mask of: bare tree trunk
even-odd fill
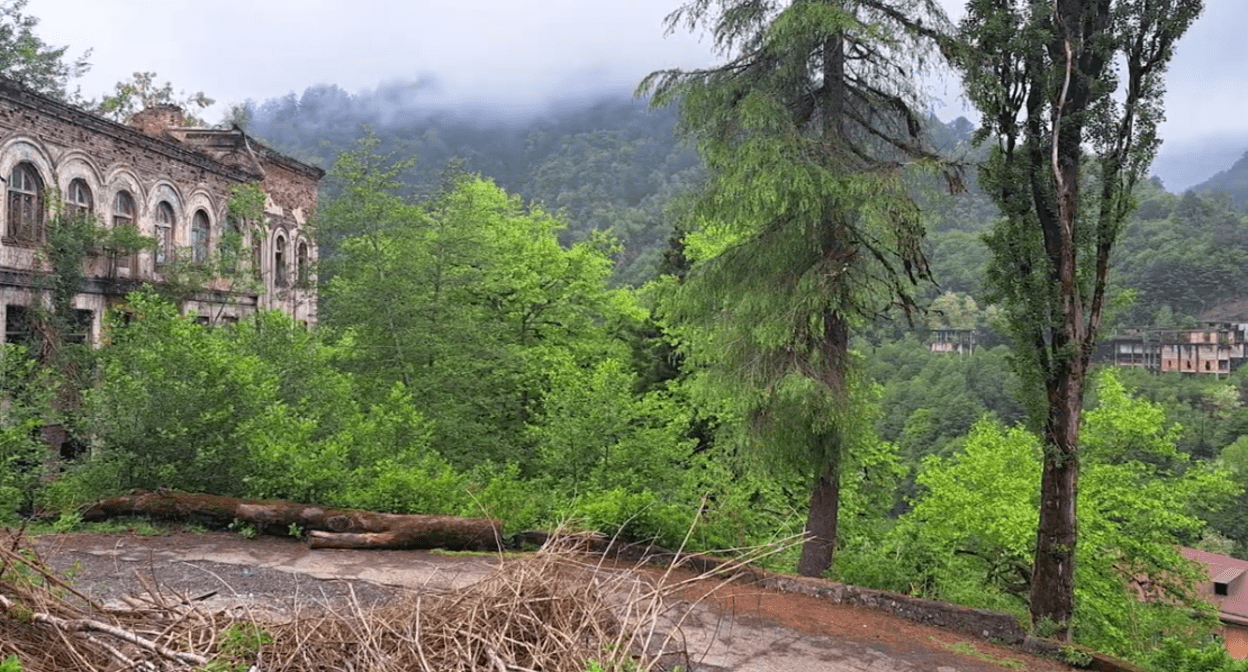
[[[1082,357],[1074,356],[1070,368],[1050,393],[1048,421],[1046,425],[1040,508],[1030,602],[1030,609],[1033,625],[1044,634],[1066,640],[1070,639],[1070,625],[1074,608],[1074,578],[1077,535],[1077,502],[1079,469],[1078,430],[1081,415],[1082,393],[1085,374]]]
[[[837,536],[839,508],[839,462],[817,479],[812,491],[809,511],[805,531],[809,538],[804,544],[798,566],[798,573],[803,576],[819,577],[831,567],[833,561]]]
[[[813,484],[805,532],[807,536],[798,565],[799,575],[816,577],[821,576],[832,566],[838,535],[840,470],[843,453],[843,433],[835,426],[817,435],[822,444],[814,453],[822,456],[824,463]],[[820,346],[823,370],[821,377],[831,394],[834,403],[847,405],[849,393],[846,371],[849,361],[849,329],[844,317],[833,309],[824,312]]]
[[[381,513],[352,509],[324,507],[278,500],[245,500],[199,493],[163,490],[154,492],[137,492],[131,495],[103,500],[87,508],[83,515],[83,520],[94,521],[111,517],[140,515],[157,519],[198,521],[211,526],[224,527],[232,523],[245,523],[266,534],[289,535],[294,528],[308,532],[312,548],[445,548],[453,550],[498,550],[502,548],[502,527],[499,521],[488,519]]]

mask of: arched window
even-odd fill
[[[42,238],[44,211],[42,195],[42,183],[34,166],[29,163],[19,163],[13,170],[8,180],[7,237],[17,242],[30,244],[40,242]]]
[[[296,263],[297,263],[296,278],[298,286],[306,288],[310,280],[311,270],[309,266],[309,249],[306,241],[301,241],[298,245]]]
[[[226,223],[217,247],[218,253],[221,263],[222,271],[227,274],[235,274],[239,268],[239,260],[242,255],[244,240],[242,227],[238,219],[230,218]]]
[[[113,201],[112,222],[114,228],[130,227],[135,230],[135,206],[134,199],[128,191],[122,190],[116,193]],[[132,273],[137,273],[137,255],[132,253],[118,259],[117,266]]]
[[[113,206],[113,227],[128,226],[134,226],[135,206],[133,198],[128,191],[123,190],[117,192],[114,199]]]
[[[84,179],[76,178],[70,182],[66,196],[66,210],[68,214],[76,216],[90,216],[93,212],[93,202],[92,193]]]
[[[161,201],[156,208],[156,222],[155,227],[156,239],[155,262],[157,266],[163,266],[171,262],[173,258],[173,240],[174,212],[172,207],[167,201]]]
[[[262,244],[258,233],[253,231],[251,245],[251,265],[253,277],[257,280],[262,279]]]
[[[288,281],[286,251],[286,239],[279,235],[275,241],[274,269],[275,275],[275,285],[279,287],[287,287]]]
[[[203,263],[207,261],[209,252],[210,229],[208,216],[204,210],[197,210],[193,217],[191,233],[192,260],[196,263]]]

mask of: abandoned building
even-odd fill
[[[85,260],[85,278],[72,303],[80,339],[99,340],[104,311],[123,302],[127,293],[146,284],[178,286],[183,312],[194,312],[204,323],[231,323],[259,309],[279,309],[307,325],[316,321],[315,262],[318,255],[307,224],[317,205],[318,184],[323,171],[272,151],[237,129],[229,130],[185,126],[181,108],[156,105],[137,114],[127,125],[114,122],[31,92],[12,81],[0,79],[0,178],[8,196],[0,213],[0,308],[7,342],[26,339],[28,309],[45,300],[49,265],[44,248],[48,227],[58,213],[91,215],[100,227],[138,232],[131,240],[153,241],[138,247],[94,245]],[[229,216],[228,207],[233,188],[257,184],[264,194],[264,217],[250,220]]]
[[[1201,327],[1186,329],[1133,329],[1103,340],[1098,346],[1097,360],[1117,366],[1140,367],[1155,373],[1174,372],[1187,374],[1220,376],[1228,375],[1248,359],[1244,333],[1236,324],[1207,324]]]
[[[940,328],[929,330],[926,340],[928,350],[933,353],[944,354],[954,353],[959,354],[974,354],[976,347],[976,329]]]

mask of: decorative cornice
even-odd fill
[[[220,163],[173,140],[150,136],[138,130],[93,114],[81,109],[38,94],[9,79],[0,78],[0,100],[112,138],[219,175],[238,182],[257,181],[259,176],[237,168]]]

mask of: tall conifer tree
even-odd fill
[[[669,317],[692,329],[688,344],[722,394],[733,397],[770,463],[794,466],[811,480],[811,496],[799,573],[818,576],[830,567],[836,539],[841,459],[870,434],[871,421],[856,406],[849,345],[850,327],[894,304],[912,307],[911,289],[928,275],[920,246],[923,230],[919,212],[900,180],[905,165],[917,158],[933,158],[921,149],[913,72],[923,65],[924,43],[943,17],[931,0],[693,0],[668,17],[668,29],[706,27],[726,61],[706,70],[653,72],[639,87],[659,106],[678,100],[682,108],[681,132],[697,145],[708,171],[706,182],[684,210],[690,254],[697,262],[669,306]]]
[[[1030,608],[1033,622],[1068,638],[1074,609],[1075,548],[1077,537],[1076,502],[1080,462],[1079,427],[1088,363],[1104,314],[1110,254],[1124,222],[1134,207],[1133,188],[1146,173],[1159,144],[1155,128],[1161,119],[1165,70],[1177,41],[1201,12],[1202,0],[970,0],[956,59],[965,76],[971,101],[984,113],[979,139],[993,138],[994,152],[979,178],[1003,213],[988,241],[994,257],[988,274],[994,300],[1004,306],[1013,337],[1020,374],[1032,384],[1045,449]]]

